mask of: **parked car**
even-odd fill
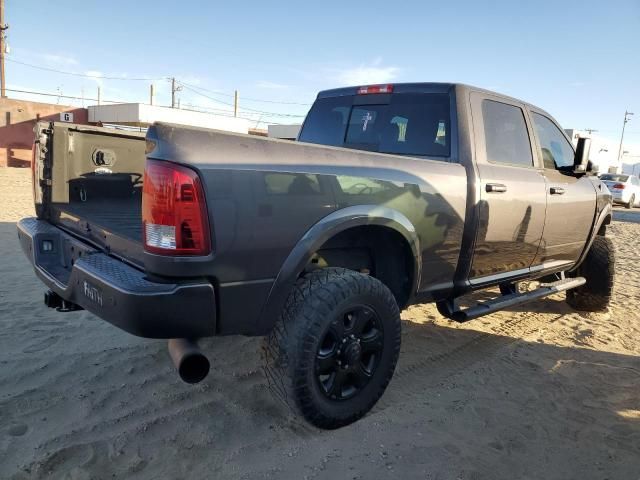
[[[606,184],[612,195],[613,203],[623,204],[628,209],[638,206],[640,203],[640,181],[638,177],[634,175],[616,174],[607,173],[600,176],[601,181]]]
[[[274,392],[311,423],[323,428],[335,428],[354,422],[372,408],[389,384],[399,355],[401,335],[400,311],[415,302],[435,302],[443,316],[461,322],[565,290],[569,305],[589,312],[607,308],[613,286],[614,254],[610,239],[605,234],[612,212],[610,191],[588,169],[588,139],[581,139],[576,153],[560,125],[543,109],[503,95],[460,84],[417,83],[343,88],[320,92],[306,119],[297,143],[161,123],[153,125],[145,136],[102,128],[42,122],[37,125],[34,159],[34,196],[38,218],[21,219],[17,228],[22,248],[47,288],[45,304],[66,312],[83,308],[137,336],[169,339],[169,351],[183,380],[197,383],[207,375],[210,363],[195,342],[202,337],[236,334],[265,336],[265,371]],[[458,299],[471,291],[499,286],[501,294],[469,308],[459,308]],[[535,279],[542,281],[537,290],[519,291],[518,282]]]

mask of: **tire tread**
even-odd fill
[[[599,235],[594,238],[593,243],[584,261],[576,271],[576,275],[585,277],[587,283],[577,288],[567,291],[567,303],[577,310],[593,312],[606,310],[611,300],[613,292],[615,269],[615,252],[613,242],[607,237]]]
[[[292,289],[281,314],[272,331],[263,342],[264,371],[273,395],[288,406],[295,414],[300,414],[311,423],[321,428],[332,429],[354,422],[368,412],[383,393],[392,377],[400,348],[400,315],[395,299],[389,289],[377,279],[354,271],[341,268],[325,268],[316,270],[300,278]],[[331,417],[324,414],[315,406],[312,392],[306,381],[308,369],[314,367],[308,359],[315,355],[314,349],[322,327],[322,319],[330,315],[337,305],[348,299],[352,295],[373,295],[385,303],[387,308],[393,315],[392,324],[395,331],[389,332],[394,338],[392,364],[376,391],[362,407],[342,417]]]

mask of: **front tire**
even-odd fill
[[[604,236],[597,235],[594,239],[593,243],[583,262],[573,275],[585,277],[586,281],[585,285],[567,291],[566,298],[568,304],[576,310],[592,312],[606,310],[610,303],[613,291],[615,268],[615,260],[614,247],[612,241]]]
[[[393,295],[387,287],[374,277],[341,268],[326,268],[311,272],[297,282],[273,331],[264,343],[265,370],[272,392],[313,425],[327,429],[334,429],[350,424],[363,416],[373,407],[385,390],[393,374],[400,350],[401,326],[399,309]]]

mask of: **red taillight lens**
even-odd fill
[[[364,86],[358,88],[357,95],[372,94],[376,94],[393,93],[393,85],[388,84],[386,85],[378,85]]]
[[[616,184],[612,186],[613,189],[623,189],[625,188],[625,184],[619,183]]]
[[[169,255],[208,255],[211,251],[211,246],[207,213],[201,182],[196,172],[188,168],[166,162],[147,160],[144,176],[142,203],[142,211],[144,247],[147,252]]]

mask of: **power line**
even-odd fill
[[[234,116],[233,113],[227,110],[216,109],[189,103],[185,103],[184,105],[192,108],[182,108],[182,110],[198,112],[199,113],[210,113],[214,115],[227,117],[232,118],[238,118],[246,120],[252,122],[277,125],[282,125],[284,124],[272,121],[266,121],[259,119],[251,118],[243,116]]]
[[[7,61],[18,64],[41,70],[53,72],[66,75],[95,79],[99,80],[100,79],[131,81],[153,81],[164,80],[168,77],[149,78],[137,77],[121,77],[105,76],[85,74],[74,72],[64,71],[52,68],[32,64],[20,61],[10,58],[6,58]]]
[[[32,64],[11,58],[6,58],[6,61],[36,69],[60,74],[97,80],[143,81],[153,81],[170,80],[169,76],[161,77],[131,77],[94,75],[75,72],[66,71],[44,66]],[[182,81],[177,82],[197,93],[206,96],[197,90],[205,91],[211,94],[230,98],[234,98],[234,94],[218,92],[201,87],[189,84]],[[310,106],[310,103],[268,100],[249,97],[244,97],[243,100],[247,101],[286,105]],[[251,110],[256,112],[265,114],[270,113],[254,109],[245,108],[245,110]],[[206,97],[221,103],[226,103],[208,96]]]
[[[268,116],[273,116],[291,118],[302,118],[306,115],[285,114],[283,113],[269,112],[245,107],[241,109],[247,112],[251,112]],[[233,104],[225,102],[210,96],[198,91],[190,86],[181,82],[179,82],[183,87],[195,93],[211,100],[215,102],[233,107]]]
[[[616,129],[614,130],[596,130],[601,133],[603,132],[606,133],[619,133],[620,131],[620,129]],[[627,133],[640,133],[640,130],[627,130]]]
[[[11,89],[7,88],[6,91],[10,92],[30,94],[37,95],[54,97],[65,98],[73,99],[78,100],[97,101],[109,103],[127,103],[127,102],[108,100],[85,97],[72,96],[55,93],[50,93],[31,91],[25,90]]]
[[[250,101],[267,103],[278,104],[291,105],[310,106],[311,103],[292,102],[286,101],[280,101],[260,99],[248,97],[243,97],[243,100]],[[192,88],[204,91],[214,95],[217,95],[231,98],[234,97],[234,94],[225,93],[223,92],[215,91],[202,87],[180,81],[181,84],[188,86]]]
[[[311,103],[292,102],[286,101],[279,101],[260,99],[248,97],[243,97],[243,100],[248,101],[276,104],[290,105],[311,106]],[[234,94],[229,94],[227,93],[214,91],[206,88],[190,84],[180,81],[181,84],[186,85],[192,88],[204,91],[214,95],[217,95],[232,98],[234,97]]]
[[[27,90],[11,89],[7,88],[6,91],[10,92],[37,95],[51,97],[65,98],[67,99],[91,101],[99,101],[107,103],[128,103],[123,101],[98,99],[87,97],[82,97],[52,93],[31,91]],[[227,110],[217,109],[191,104],[185,104],[188,106],[193,108],[184,108],[183,110],[199,112],[200,113],[211,113],[211,114],[233,118],[234,114]],[[264,123],[281,125],[281,123],[271,121],[267,122],[260,119],[251,118],[240,116],[236,117],[252,122],[256,122],[256,124]]]
[[[221,104],[233,107],[232,103],[225,102],[221,100],[217,99],[214,98],[201,92],[200,92],[189,85],[184,83],[180,81],[178,81],[179,84],[185,88],[190,91],[197,94],[214,101]]]

